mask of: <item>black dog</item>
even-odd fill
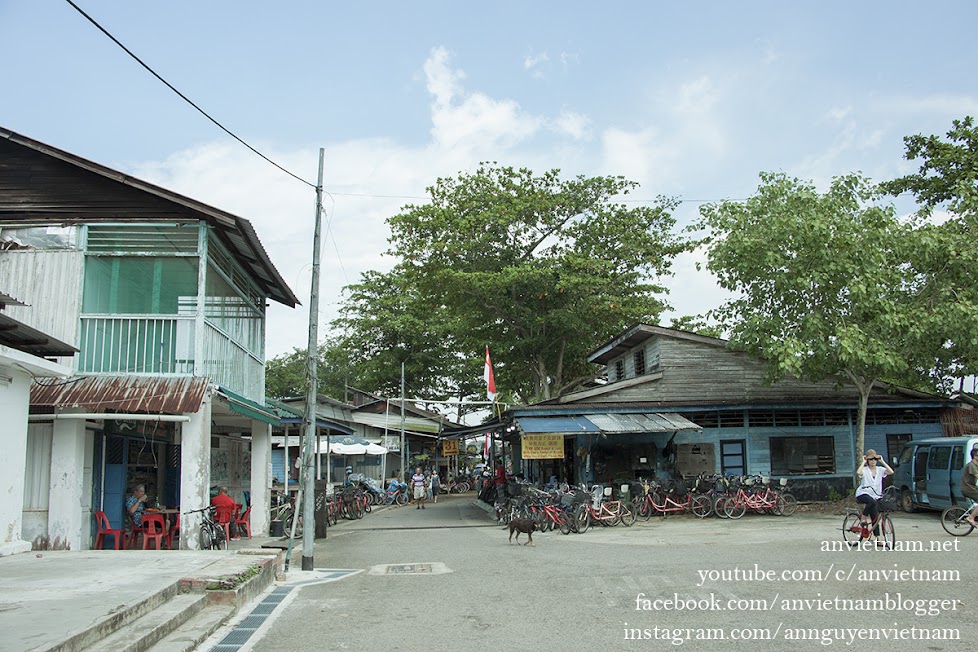
[[[512,519],[508,524],[509,532],[509,542],[512,543],[514,531],[516,534],[516,542],[519,546],[519,536],[522,532],[528,535],[528,541],[526,545],[532,545],[532,534],[536,529],[536,524],[534,520],[526,518]]]

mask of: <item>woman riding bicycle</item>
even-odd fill
[[[883,496],[883,479],[894,472],[877,453],[874,449],[868,449],[856,471],[856,475],[860,478],[860,484],[856,491],[856,502],[864,505],[861,521],[864,527],[878,521],[879,511],[878,500]],[[873,537],[874,543],[879,543],[879,529],[877,524],[873,531]],[[879,468],[880,463],[883,468]]]

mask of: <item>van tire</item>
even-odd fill
[[[914,504],[912,493],[908,489],[904,489],[901,493],[900,498],[900,504],[901,508],[904,512],[911,513],[917,511]]]

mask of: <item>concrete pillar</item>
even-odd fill
[[[31,543],[22,539],[22,528],[29,403],[31,377],[17,367],[0,365],[0,412],[3,416],[3,426],[0,430],[0,513],[0,557],[30,551]]]
[[[253,536],[267,536],[269,525],[272,480],[271,449],[271,425],[258,421],[253,421],[251,432],[251,500],[250,525]]]
[[[48,518],[49,548],[56,550],[82,550],[90,547],[88,522],[83,519],[85,460],[85,419],[55,419],[53,429]],[[80,413],[84,410],[62,410],[63,413]]]
[[[188,415],[191,421],[182,423],[181,434],[181,466],[180,501],[181,515],[210,505],[211,408],[213,393],[207,390],[198,412]],[[182,550],[200,550],[201,513],[181,517],[180,546]]]

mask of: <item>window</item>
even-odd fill
[[[912,439],[912,435],[908,433],[906,434],[886,434],[886,444],[887,448],[886,459],[889,464],[892,460],[900,458],[905,447]]]
[[[770,437],[771,465],[771,473],[775,475],[797,475],[835,473],[835,461],[834,438],[830,436],[821,436],[817,437]]]
[[[948,470],[951,454],[951,446],[932,446],[930,452],[927,468],[931,470]]]
[[[644,375],[646,370],[645,361],[645,352],[643,348],[634,352],[634,359],[635,375],[638,376]]]
[[[735,475],[744,475],[746,472],[745,440],[726,440],[720,442],[721,460],[721,472],[724,476]]]
[[[624,360],[620,359],[615,362],[615,368],[616,380],[623,380],[625,376]]]
[[[88,256],[85,261],[85,274],[82,312],[90,314],[194,314],[197,300],[197,259],[193,257],[156,258],[150,257]]]

